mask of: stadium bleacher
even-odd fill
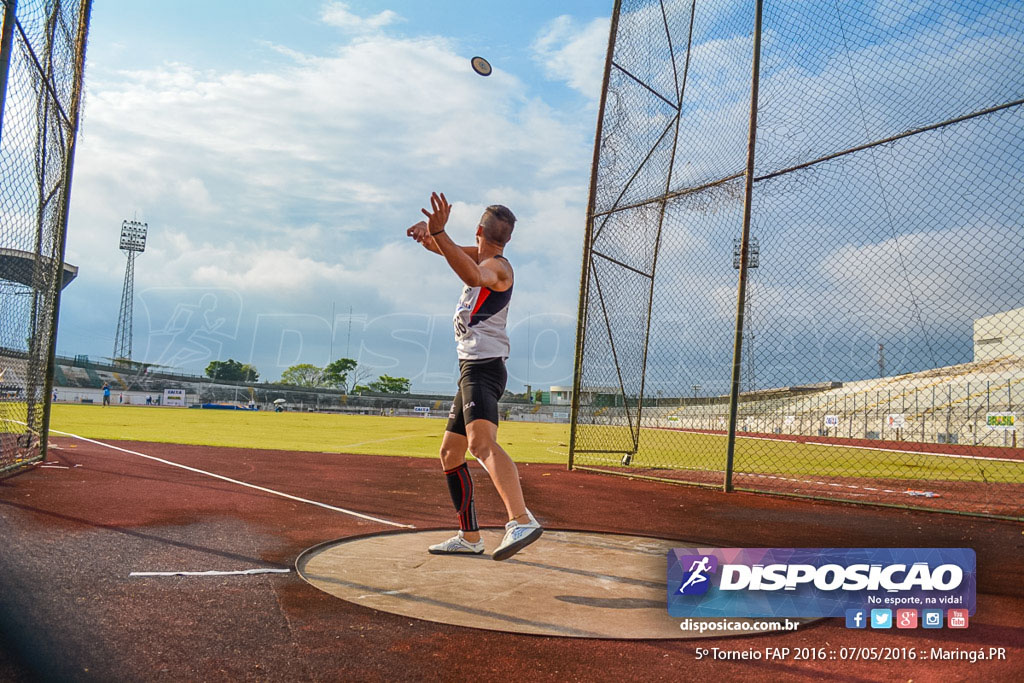
[[[798,395],[785,389],[756,392],[766,397],[759,400],[741,397],[738,422],[742,431],[769,434],[785,434],[862,439],[891,439],[932,443],[952,443],[999,446],[1016,445],[1011,431],[988,428],[987,417],[992,414],[1011,413],[1024,404],[1024,356],[1003,357],[896,376],[832,384],[830,388]],[[643,426],[650,427],[718,431],[724,429],[728,418],[727,396],[697,402],[684,399],[675,407],[663,406],[644,409]]]

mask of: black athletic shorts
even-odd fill
[[[507,380],[507,373],[502,357],[482,360],[459,360],[460,371],[459,388],[453,400],[448,419],[446,431],[466,436],[466,425],[477,419],[485,419],[497,425],[499,421],[498,401],[504,393]]]

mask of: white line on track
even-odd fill
[[[361,446],[369,444],[373,444],[420,437],[419,433],[418,434],[405,435],[380,439],[343,444],[336,446],[338,448],[348,448]]]
[[[273,573],[290,573],[291,569],[265,568],[256,568],[254,569],[227,571],[210,570],[206,571],[174,571],[152,572],[131,572],[128,576],[135,577],[155,577],[178,576],[219,576],[242,575],[249,575]]]
[[[834,446],[863,450],[876,451],[895,453],[906,455],[914,455],[916,454],[948,458],[978,460],[1011,463],[1017,463],[1022,462],[1015,458],[1004,458],[989,456],[981,456],[925,451],[888,449],[886,448],[863,446],[840,444],[831,444],[826,442],[809,441],[805,442],[794,442],[797,443],[805,443],[809,445]]]
[[[490,472],[489,471],[483,462],[483,461],[473,457],[473,460],[478,463],[485,472],[490,476]]]
[[[893,494],[909,494],[909,491],[901,491],[889,489],[881,489],[858,485],[854,485],[833,483],[758,473],[749,473],[736,470],[735,475],[763,479],[767,479],[805,484],[813,484],[821,486],[840,487],[858,490],[863,490]],[[710,473],[717,473],[724,474],[724,470],[720,470],[696,468],[678,468],[682,470]],[[606,458],[591,458],[593,459],[620,465],[620,461]]]
[[[90,443],[137,456],[196,473],[208,476],[231,483],[301,502],[370,521],[401,528],[416,528],[412,525],[399,523],[311,500],[252,484],[149,455],[55,429],[50,429],[52,433],[60,434]]]
[[[737,434],[737,439],[741,439],[824,446],[830,447],[884,452],[905,455],[924,455],[948,458],[977,460],[997,462],[1020,463],[1019,459],[1006,457],[982,456],[902,449],[884,448],[849,444],[814,441],[799,441],[769,436],[750,436]],[[653,429],[693,434],[706,434],[712,436],[726,436],[715,432],[667,427],[654,427]]]

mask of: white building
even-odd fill
[[[1012,310],[998,313],[975,320],[973,329],[974,357],[975,362],[985,361],[1008,356],[1024,356],[1024,307]]]
[[[550,386],[550,405],[570,405],[572,401],[572,386]]]

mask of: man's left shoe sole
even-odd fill
[[[475,552],[454,552],[435,550],[428,548],[428,553],[436,555],[461,556],[460,555],[475,557],[483,554],[483,551]]]
[[[538,527],[530,532],[528,535],[504,548],[499,549],[494,552],[492,556],[492,560],[501,561],[506,560],[527,546],[539,539],[543,532],[543,527]]]

